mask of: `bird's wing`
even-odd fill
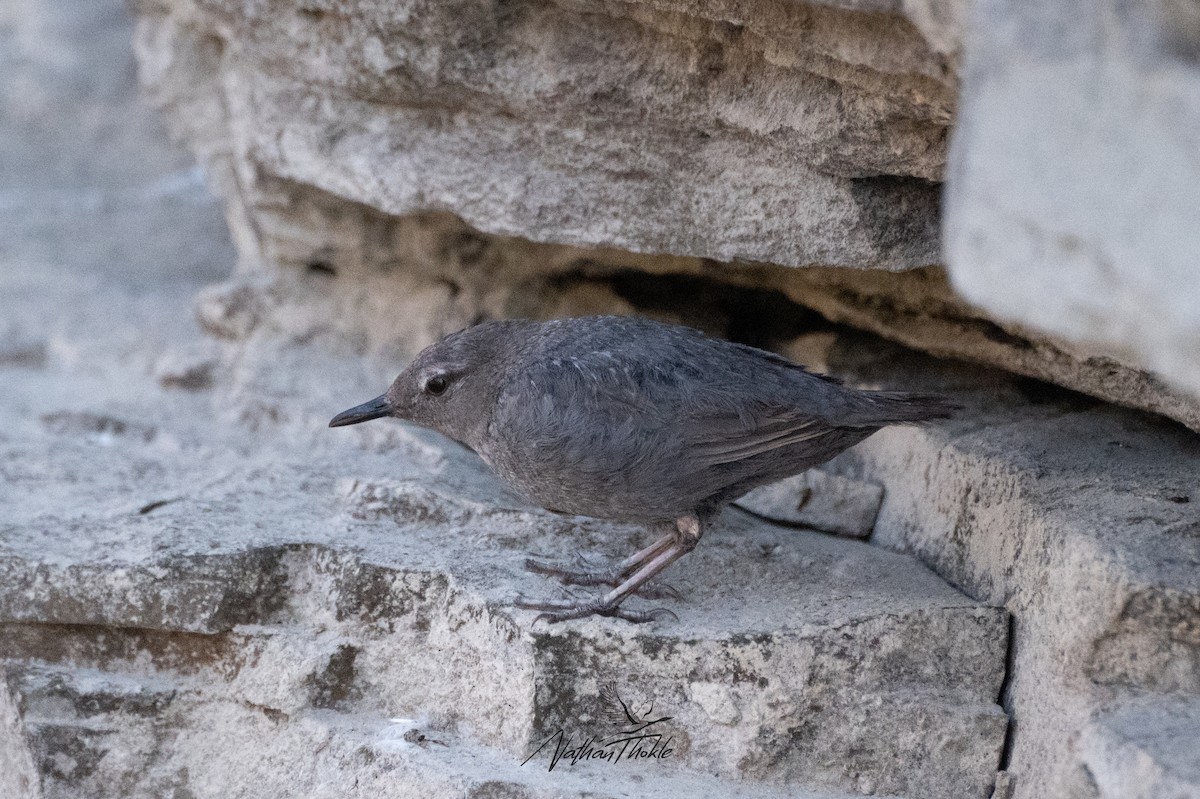
[[[732,463],[826,435],[835,426],[828,420],[831,404],[840,400],[846,390],[830,379],[812,373],[774,353],[706,337],[692,331],[655,337],[658,327],[621,338],[562,353],[549,353],[523,374],[532,389],[522,400],[522,406],[546,405],[545,413],[534,407],[528,418],[538,417],[538,431],[529,431],[535,436],[552,432],[556,426],[551,420],[570,420],[575,437],[581,430],[606,431],[609,439],[634,443],[647,438],[658,439],[674,455],[701,469]],[[552,385],[561,393],[552,401],[541,387]]]
[[[734,463],[781,448],[820,438],[831,432],[831,426],[816,417],[794,408],[763,408],[754,413],[734,415],[721,409],[700,405],[689,409],[680,430],[687,444],[687,450],[697,467],[705,468]]]

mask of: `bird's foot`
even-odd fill
[[[647,623],[668,616],[678,618],[671,610],[661,608],[644,611],[635,611],[622,608],[619,603],[609,603],[601,599],[585,602],[577,602],[562,600],[529,601],[519,595],[514,602],[515,606],[522,609],[543,611],[534,620],[534,624],[541,620],[551,624],[596,615],[622,619],[634,623]]]
[[[554,577],[561,583],[565,585],[596,586],[614,585],[621,580],[623,573],[619,568],[574,571],[530,558],[526,558],[524,567],[529,571],[539,574]]]
[[[680,591],[668,583],[649,583],[639,586],[633,593],[637,596],[648,599],[672,599],[677,600],[682,599],[682,595]]]
[[[563,585],[595,586],[619,586],[627,575],[627,571],[617,567],[605,569],[574,571],[533,559],[527,558],[524,565],[527,570],[539,574],[554,577]],[[659,583],[640,585],[635,593],[643,598],[654,599],[681,599],[681,593],[669,584]]]

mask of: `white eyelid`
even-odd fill
[[[428,382],[436,377],[442,377],[448,380],[451,379],[451,373],[444,369],[431,369],[423,371],[420,375],[420,382],[422,386],[428,384]]]
[[[439,394],[444,392],[453,383],[454,375],[452,372],[445,370],[431,370],[423,374],[420,385],[423,392],[434,394]],[[430,382],[440,377],[446,384],[446,388],[441,391],[435,392],[430,389]]]

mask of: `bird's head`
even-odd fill
[[[479,449],[500,386],[504,368],[520,341],[523,327],[530,323],[519,321],[505,321],[480,324],[450,335],[423,350],[397,378],[383,395],[338,414],[329,423],[330,427],[351,425],[386,416],[402,419],[437,431],[474,449]]]

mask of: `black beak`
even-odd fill
[[[367,402],[337,414],[329,423],[329,427],[337,427],[355,424],[390,415],[391,407],[384,394]]]

